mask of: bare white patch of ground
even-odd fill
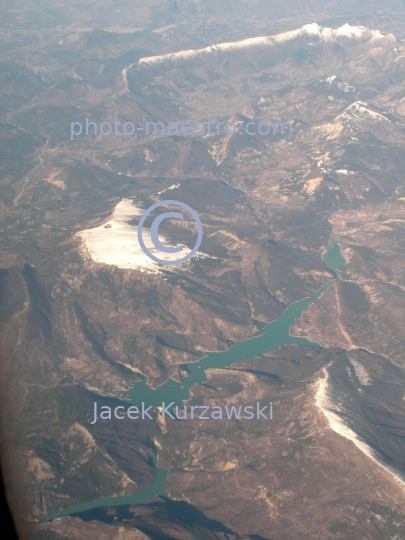
[[[158,274],[163,267],[149,258],[143,251],[138,242],[138,227],[130,223],[136,217],[141,217],[145,210],[137,206],[129,199],[123,199],[115,208],[112,219],[103,225],[95,228],[81,231],[77,234],[82,238],[91,257],[96,262],[111,265],[126,269],[136,269],[146,272]],[[187,255],[191,250],[185,246],[182,252],[171,254],[163,253],[156,249],[150,238],[150,229],[143,227],[143,238],[146,246],[152,254],[166,261],[177,260]],[[165,236],[159,235],[160,242],[169,247],[176,247]],[[164,270],[174,270],[176,265],[164,266]],[[186,268],[187,262],[181,264],[182,269]],[[195,256],[208,257],[201,253]]]

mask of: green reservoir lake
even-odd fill
[[[128,392],[123,393],[119,397],[124,398],[127,405],[130,401],[137,404],[144,402],[154,407],[160,406],[163,401],[169,403],[173,401],[177,403],[189,399],[190,389],[195,385],[206,381],[205,369],[214,368],[224,368],[241,361],[258,356],[277,349],[282,346],[293,343],[300,345],[315,346],[320,346],[304,338],[290,336],[290,327],[294,322],[311,303],[315,301],[339,278],[337,270],[345,264],[345,259],[342,255],[338,244],[329,247],[323,257],[328,268],[335,272],[336,278],[326,283],[309,297],[294,303],[289,306],[279,318],[265,326],[261,335],[235,344],[227,351],[210,353],[198,361],[187,365],[189,375],[180,382],[169,380],[154,390],[147,385],[146,380],[139,382]],[[162,487],[166,479],[168,471],[157,467],[158,452],[155,457],[156,475],[153,484],[136,495],[116,497],[102,497],[87,503],[72,506],[39,518],[41,520],[47,520],[78,513],[101,507],[109,507],[121,505],[133,505],[146,503],[157,496],[167,496]]]

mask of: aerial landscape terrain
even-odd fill
[[[23,540],[206,540],[405,540],[405,0],[153,0],[64,2],[1,0],[0,5],[1,46],[0,71],[0,315],[1,469],[7,499],[19,538]],[[198,215],[203,229],[202,243],[192,258],[176,266],[177,252],[165,254],[161,265],[147,256],[138,239],[142,233],[147,249],[157,256],[152,230],[157,216],[178,210],[172,201],[184,203]],[[185,209],[183,219],[162,219],[158,236],[165,246],[184,246],[183,256],[194,248],[198,229],[192,214]],[[140,224],[143,213],[162,200],[167,202]],[[240,409],[253,411],[251,417],[228,413]],[[125,410],[139,407],[136,420]],[[208,418],[191,411],[209,409]]]

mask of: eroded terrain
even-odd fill
[[[0,134],[3,151],[0,214],[2,245],[0,260],[3,469],[15,518],[27,538],[253,538],[342,538],[405,539],[402,441],[404,436],[404,211],[404,16],[402,3],[390,2],[381,14],[374,3],[328,2],[312,7],[302,2],[262,4],[155,2],[144,4],[58,5],[47,11],[35,2],[21,15],[8,6],[2,8],[4,58],[0,67],[2,89]],[[190,403],[273,401],[275,414],[273,421],[177,422],[165,426],[154,421],[134,425],[127,421],[90,424],[93,402],[114,406],[120,394],[143,380],[153,389],[170,379],[181,382],[187,375],[187,364],[200,360],[207,351],[220,351],[261,333],[265,323],[276,320],[290,304],[308,296],[336,277],[321,258],[327,246],[338,242],[346,261],[335,282],[296,322],[290,332],[319,344],[323,348],[289,346],[223,369],[209,369],[207,382],[192,388]],[[202,219],[204,235],[199,255],[179,267],[158,267],[143,255],[135,239],[140,214],[153,203],[170,198],[189,204]],[[186,137],[178,135],[82,136],[70,141],[70,121],[113,121],[115,117],[136,123],[196,121],[209,118],[242,126],[250,121],[291,122],[293,134]],[[159,467],[167,468],[166,499],[37,523],[39,516],[99,498],[139,494],[154,482],[156,449]],[[160,230],[166,242],[193,247],[196,231],[187,220],[183,227],[167,221]]]

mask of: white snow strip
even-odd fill
[[[305,25],[299,29],[282,33],[274,36],[265,36],[246,39],[234,42],[228,42],[212,45],[201,49],[193,50],[185,50],[167,54],[141,58],[138,62],[138,66],[147,65],[153,65],[175,61],[194,60],[198,58],[224,52],[229,52],[252,47],[272,47],[283,44],[301,37],[314,37],[324,41],[339,41],[342,39],[348,39],[358,41],[380,41],[384,38],[389,38],[390,44],[393,39],[396,43],[396,38],[392,34],[386,35],[377,30],[371,30],[362,26],[352,26],[346,24],[339,28],[335,29],[320,26],[316,23]]]
[[[348,427],[337,413],[339,412],[339,408],[336,404],[332,403],[329,397],[328,386],[329,375],[326,369],[323,369],[325,377],[319,381],[318,390],[316,394],[316,404],[322,411],[325,415],[328,421],[330,426],[335,432],[351,441],[366,455],[395,478],[404,489],[405,483],[404,479],[399,476],[397,472],[384,464],[377,458],[372,448],[363,441],[358,438],[357,434]]]
[[[357,173],[353,171],[349,171],[344,169],[339,169],[341,170],[336,170],[336,172],[341,174],[348,175],[356,175]]]
[[[180,183],[176,183],[178,184],[175,184],[157,193],[160,194],[165,193],[166,191],[175,189],[179,187],[180,187]]]
[[[348,358],[355,370],[356,375],[359,381],[362,386],[368,386],[372,384],[372,379],[369,374],[367,370],[360,362],[349,356],[348,357]]]

